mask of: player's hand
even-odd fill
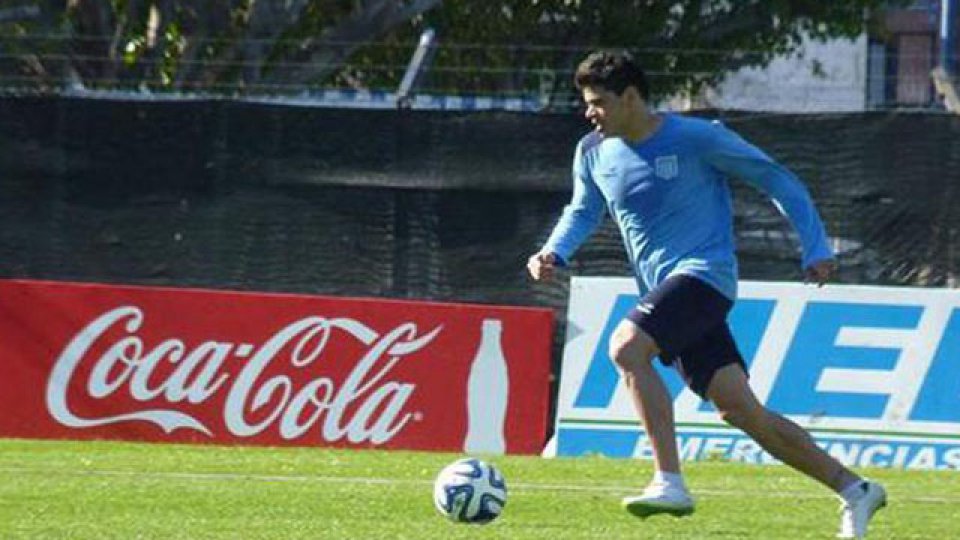
[[[822,286],[833,277],[837,269],[837,265],[835,259],[826,259],[815,262],[805,269],[805,283],[816,283],[818,287]]]
[[[551,252],[538,252],[531,256],[527,262],[527,269],[532,278],[537,281],[545,281],[550,279],[555,275],[556,269],[557,258],[555,254]]]

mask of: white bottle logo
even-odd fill
[[[509,383],[508,370],[501,344],[502,321],[494,319],[483,320],[481,340],[469,374],[467,386],[467,432],[464,443],[464,452],[469,453],[502,455],[505,451],[505,439],[504,430],[509,393]]]

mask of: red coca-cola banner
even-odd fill
[[[0,280],[0,436],[354,447],[372,447],[498,453],[538,453],[542,444],[547,422],[552,312],[542,309],[382,300],[13,280]]]

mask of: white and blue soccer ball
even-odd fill
[[[498,469],[492,465],[476,458],[465,458],[456,461],[443,468],[436,477],[434,485],[434,502],[438,511],[447,518],[457,523],[486,524],[497,518],[502,512],[507,500],[507,490],[504,478]]]

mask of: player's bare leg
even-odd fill
[[[749,386],[746,375],[740,365],[732,364],[718,370],[711,381],[707,393],[708,398],[715,404],[723,420],[747,433],[769,453],[789,466],[829,487],[845,501],[840,538],[859,538],[865,534],[868,523],[874,512],[886,504],[886,494],[882,486],[873,482],[865,481],[817,446],[807,432],[792,421],[766,408],[759,402]]]
[[[610,356],[622,372],[626,386],[652,446],[654,457],[655,479],[640,496],[624,498],[623,503],[628,511],[640,517],[663,513],[679,516],[687,515],[693,512],[694,505],[683,483],[676,444],[674,417],[671,399],[665,386],[652,364],[652,359],[658,352],[655,342],[632,321],[624,320],[618,327],[611,339]]]

